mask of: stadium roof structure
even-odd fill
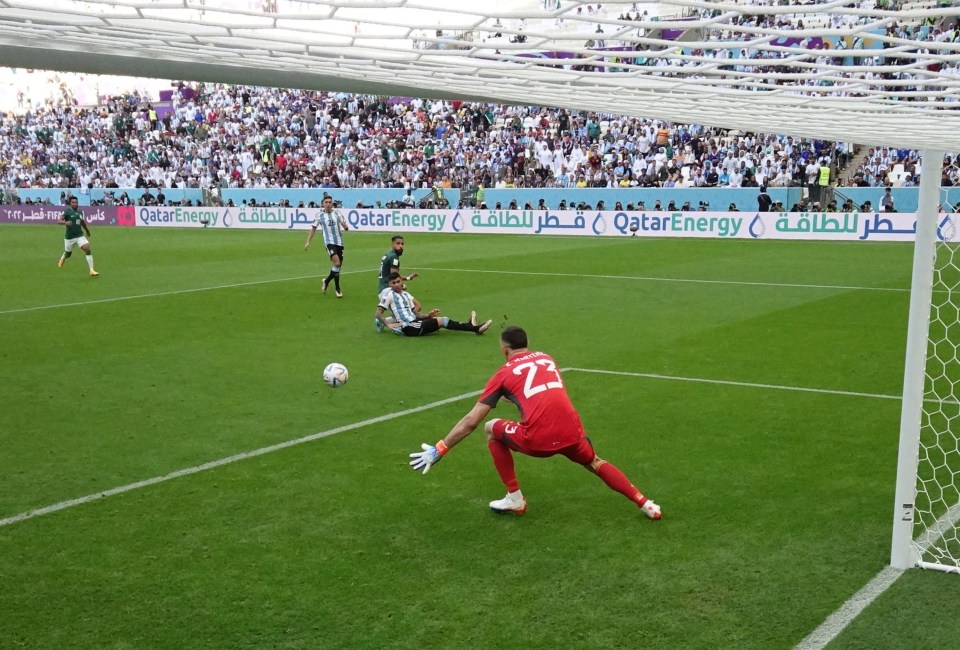
[[[920,149],[955,150],[960,130],[960,44],[936,38],[960,17],[960,3],[929,0],[896,3],[900,10],[879,9],[872,0],[828,0],[810,4],[781,6],[768,0],[665,0],[643,3],[607,0],[601,6],[581,0],[189,0],[0,0],[0,60],[5,66],[403,96],[415,96],[582,109],[736,129]]]

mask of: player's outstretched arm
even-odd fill
[[[421,445],[422,451],[411,453],[409,464],[413,470],[422,470],[423,475],[429,471],[430,467],[440,461],[449,450],[476,429],[480,422],[484,419],[491,409],[488,405],[478,402],[451,430],[446,436],[434,445],[425,443]]]

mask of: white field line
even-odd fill
[[[900,400],[902,396],[816,388],[771,384],[744,382],[725,380],[677,376],[657,374],[580,368],[570,368],[569,370],[591,373],[678,381],[711,384],[801,392],[873,398],[879,399]]]
[[[312,275],[253,281],[187,289],[141,294],[67,303],[12,309],[0,311],[0,315],[20,313],[77,306],[81,306],[116,302],[140,299],[193,293],[274,283],[312,279],[326,277],[326,274],[316,274]],[[345,275],[371,272],[376,269],[367,269],[343,272],[340,275]]]
[[[237,454],[159,476],[77,498],[68,500],[0,519],[1,527],[123,493],[206,471],[236,462],[270,453],[317,440],[340,433],[376,424],[455,402],[473,396],[479,395],[481,391],[473,391],[423,405],[327,430],[296,439]]]
[[[910,293],[910,288],[871,287],[865,286],[831,285],[750,281],[716,280],[642,276],[614,275],[581,274],[571,273],[543,272],[510,271],[483,269],[440,268],[418,267],[418,270],[431,271],[478,273],[530,276],[570,277],[575,278],[630,280],[650,282],[664,282],[721,285],[774,287],[781,288],[798,288],[867,291]]]

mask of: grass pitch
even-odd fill
[[[906,330],[912,246],[889,244],[408,235],[403,270],[422,272],[409,288],[425,305],[462,320],[474,309],[495,324],[486,336],[446,331],[419,341],[374,332],[377,262],[389,246],[389,234],[348,233],[341,300],[318,290],[329,266],[319,247],[305,254],[302,233],[99,228],[91,239],[101,278],[89,279],[81,254],[58,271],[60,228],[4,226],[0,292],[0,519],[317,433],[347,429],[315,440],[0,527],[0,647],[70,648],[790,648],[888,564],[899,418]],[[407,454],[443,436],[475,399],[437,402],[477,391],[500,364],[496,333],[506,323],[524,326],[532,343],[569,369],[564,378],[600,455],[612,461],[664,508],[664,520],[650,523],[630,503],[568,460],[519,458],[516,468],[530,507],[524,518],[494,516],[485,505],[504,493],[478,431],[424,477],[407,469]],[[830,646],[840,648],[949,647],[960,635],[958,577],[917,571],[905,575]],[[319,372],[331,360],[350,368],[350,384],[334,391],[323,384]],[[507,403],[495,415],[514,417]]]

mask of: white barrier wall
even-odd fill
[[[741,239],[860,240],[913,241],[916,229],[916,219],[912,213],[806,213],[555,211],[374,209],[352,209],[338,210],[350,227],[362,231],[389,232],[426,232],[549,235],[666,237]],[[309,229],[320,210],[299,208],[168,208],[136,207],[136,225],[140,227],[209,227],[214,228]],[[958,214],[942,215],[937,231],[941,240],[954,241],[957,235]]]

